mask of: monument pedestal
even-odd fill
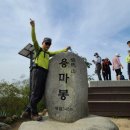
[[[117,126],[110,120],[108,118],[92,115],[90,115],[86,118],[84,118],[72,123],[64,123],[56,121],[53,120],[48,118],[48,119],[44,117],[43,116],[43,120],[42,122],[34,121],[30,121],[22,123],[22,124],[19,129],[20,130],[119,130]]]

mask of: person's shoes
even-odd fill
[[[48,110],[46,109],[42,110],[44,111],[38,113],[38,115],[43,116],[45,116],[47,114]]]
[[[29,112],[25,112],[25,111],[21,114],[20,118],[25,119],[31,119],[31,114]]]
[[[36,115],[31,115],[31,119],[35,121],[41,121],[42,120],[42,116]]]
[[[44,109],[42,113],[44,117],[48,111],[47,109]]]

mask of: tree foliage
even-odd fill
[[[11,83],[11,84],[5,81],[1,81],[0,84],[0,113],[6,113],[7,117],[8,116],[15,114],[20,114],[22,109],[23,109],[27,102],[27,91],[25,91],[27,88],[23,86],[22,88],[19,86],[14,85],[16,84]]]
[[[15,114],[16,115],[20,115],[23,110],[24,110],[27,105],[29,101],[29,95],[30,91],[29,86],[29,80],[27,79],[28,80],[18,81],[13,82],[15,83],[11,83],[4,81],[0,81],[0,117],[4,115],[3,114],[7,116],[11,116]],[[42,110],[44,109],[44,105],[42,100],[38,105],[38,110]]]
[[[92,64],[93,63],[88,62],[87,59],[87,58],[80,56],[84,61],[88,69],[89,68],[90,68]],[[96,74],[91,74],[93,75],[88,75],[88,80],[94,80],[94,75]]]

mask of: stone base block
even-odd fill
[[[93,115],[90,115],[86,118],[84,118],[77,121],[73,123],[64,123],[55,121],[48,118],[49,119],[45,119],[45,117],[42,122],[32,121],[25,122],[21,124],[20,128],[17,130],[119,130],[119,129],[112,121],[107,118]]]

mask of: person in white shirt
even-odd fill
[[[102,80],[101,73],[101,67],[102,69],[101,64],[102,60],[98,53],[95,53],[94,55],[96,59],[91,61],[95,64],[96,69],[95,67],[95,72],[97,75],[99,80]]]

